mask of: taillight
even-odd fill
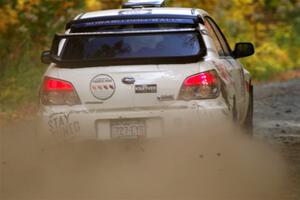
[[[49,77],[45,77],[43,83],[41,94],[41,100],[42,104],[47,105],[75,105],[80,104],[80,100],[72,84],[66,81],[61,80]]]
[[[197,74],[191,76],[185,79],[181,88],[179,95],[179,99],[182,100],[188,100],[207,99],[216,98],[219,96],[220,90],[220,82],[217,74],[216,71],[212,70],[210,71],[204,72]]]

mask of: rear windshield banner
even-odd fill
[[[173,24],[171,23],[180,24],[193,24],[195,23],[193,19],[189,19],[169,18],[152,18],[150,19],[124,19],[112,20],[98,21],[82,22],[74,24],[72,24],[71,28],[81,28],[90,27],[105,26],[122,25],[141,24]]]

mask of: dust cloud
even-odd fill
[[[49,200],[66,199],[90,200],[95,199],[105,200],[134,199],[144,200],[151,199],[159,200],[196,199],[216,200],[220,199],[241,200],[249,199],[253,200],[260,199],[284,199],[284,191],[287,186],[287,176],[285,162],[273,148],[262,142],[251,139],[238,130],[204,130],[196,131],[189,130],[179,135],[150,140],[129,140],[109,142],[91,142],[64,144],[59,144],[43,151],[38,148],[31,122],[24,122],[1,131],[1,200],[15,199],[26,200],[45,199]]]

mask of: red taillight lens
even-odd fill
[[[179,98],[181,100],[189,100],[206,99],[215,98],[219,96],[220,90],[220,84],[218,76],[216,72],[217,71],[212,70],[212,71],[203,72],[198,74],[193,75],[184,80],[183,84],[180,91]]]
[[[49,77],[45,77],[43,83],[43,87],[41,93],[41,100],[42,104],[47,105],[73,105],[80,104],[80,101],[78,96],[72,84],[66,81],[61,80]]]
[[[73,91],[73,86],[69,83],[65,81],[54,79],[49,78],[45,78],[44,85],[44,90],[47,91],[53,91],[57,90],[58,92],[58,90],[63,91]]]

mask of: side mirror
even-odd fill
[[[50,51],[43,51],[41,55],[41,62],[45,64],[50,64],[51,62],[51,55]]]
[[[242,43],[236,43],[234,51],[232,53],[234,58],[240,58],[250,56],[254,54],[255,52],[255,51],[254,47],[252,43],[244,42]]]

